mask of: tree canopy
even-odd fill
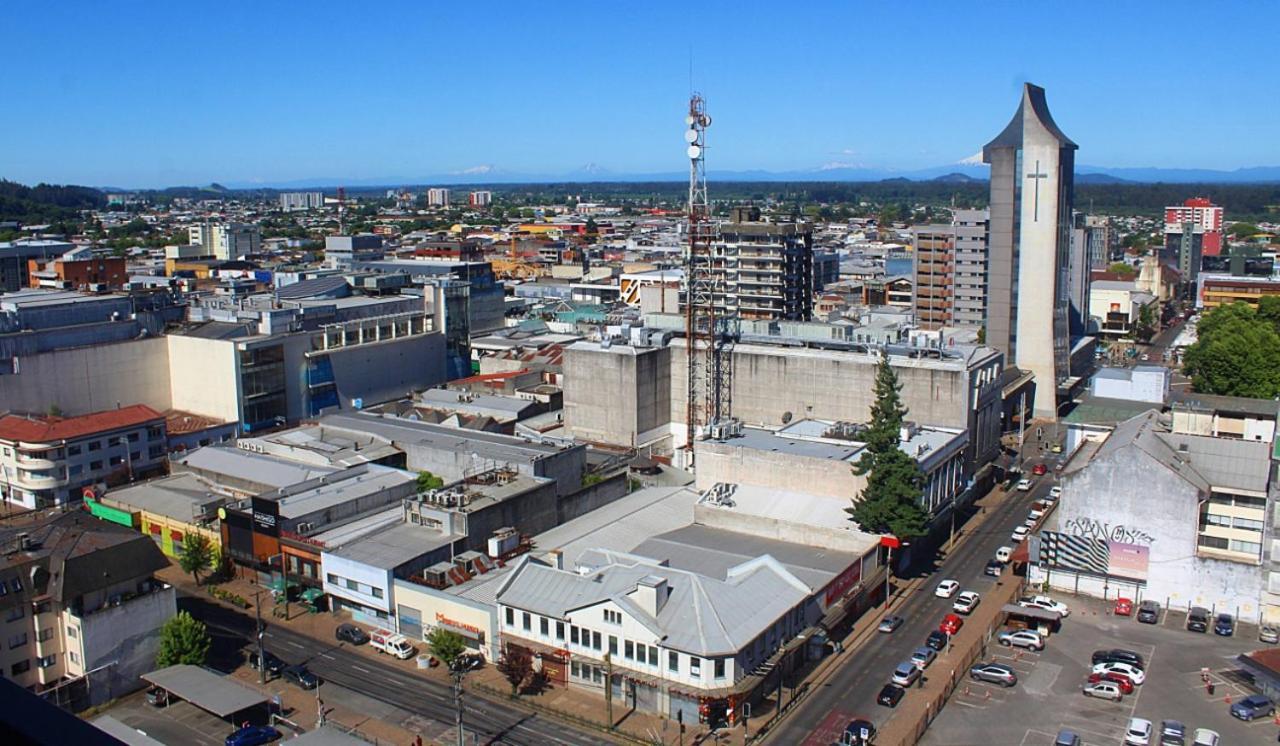
[[[466,643],[460,635],[451,631],[438,627],[427,636],[426,641],[432,655],[443,663],[446,668],[451,668],[453,663],[466,649]]]
[[[204,623],[197,620],[185,611],[180,611],[162,626],[160,643],[156,664],[158,668],[179,664],[203,665],[205,661],[211,645],[211,639]]]
[[[871,409],[871,420],[862,436],[867,448],[853,468],[855,475],[867,477],[862,494],[854,498],[853,505],[845,510],[864,531],[875,533],[890,533],[900,538],[908,538],[922,535],[927,531],[928,515],[920,504],[924,476],[914,458],[899,448],[901,428],[908,410],[901,402],[899,395],[900,383],[885,356],[878,365],[875,383],[876,400]]]
[[[1137,272],[1132,265],[1124,262],[1117,262],[1110,264],[1107,271],[1110,273],[1123,275],[1131,277],[1136,275]]]
[[[518,694],[521,686],[533,674],[533,662],[529,651],[519,646],[508,644],[502,654],[497,664],[497,668],[511,686],[512,695]]]
[[[1263,298],[1258,311],[1241,302],[1215,308],[1204,314],[1198,327],[1198,341],[1188,348],[1184,356],[1184,372],[1191,378],[1194,390],[1203,393],[1270,399],[1280,395],[1280,304],[1280,298]]]
[[[215,557],[215,550],[212,544],[204,535],[193,533],[187,535],[178,558],[179,565],[183,571],[192,575],[195,582],[199,586],[200,580],[199,574],[213,565]]]

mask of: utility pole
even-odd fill
[[[606,687],[605,696],[607,711],[608,730],[612,731],[614,728],[612,691],[612,662],[610,653],[606,653],[604,659],[606,666]]]
[[[450,674],[453,681],[453,691],[455,700],[456,746],[465,746],[465,735],[463,719],[463,682],[466,672],[456,659],[450,666]]]
[[[886,595],[885,600],[885,608],[888,609],[890,602],[890,590],[892,570],[892,552],[893,546],[889,545],[887,548],[886,569],[886,574],[885,591]]]
[[[258,666],[260,674],[260,684],[265,686],[266,680],[266,665],[263,642],[264,634],[261,613],[261,606],[260,602],[261,592],[260,586],[255,592],[256,632],[258,655]]]

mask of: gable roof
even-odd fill
[[[163,415],[150,407],[139,404],[74,417],[62,418],[29,418],[16,415],[6,415],[0,418],[0,439],[38,443],[47,443],[77,438],[144,424],[153,420],[164,420]]]

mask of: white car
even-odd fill
[[[1048,499],[1053,500],[1060,498],[1062,491],[1061,486],[1054,485],[1056,486],[1051,487],[1048,493]]]
[[[1082,691],[1085,696],[1106,699],[1114,701],[1121,701],[1123,694],[1119,686],[1113,682],[1105,681],[1094,683],[1085,683],[1082,687]]]
[[[1033,522],[1038,521],[1044,514],[1043,510],[1038,509],[1033,507],[1029,512],[1028,519]]]
[[[1091,673],[1115,673],[1126,677],[1136,686],[1141,686],[1145,680],[1145,672],[1129,664],[1111,661],[1113,662],[1104,662],[1093,666]]]
[[[953,579],[945,579],[939,583],[935,591],[935,596],[942,598],[949,598],[953,596],[959,588],[959,582]]]
[[[1023,526],[1029,529],[1034,529],[1037,523],[1037,518],[1033,516],[1029,516],[1024,522]]]
[[[892,683],[905,688],[911,686],[920,675],[920,670],[917,666],[914,661],[909,660],[900,664],[894,671],[891,677]]]
[[[980,601],[980,597],[978,593],[973,591],[962,591],[953,603],[953,610],[958,613],[963,614],[970,614]]]
[[[1025,526],[1019,526],[1015,528],[1011,535],[1011,539],[1015,544],[1021,542],[1031,531]]]
[[[1152,723],[1148,720],[1134,717],[1130,719],[1125,732],[1124,743],[1129,746],[1149,746],[1152,733]]]
[[[1069,607],[1065,604],[1046,596],[1038,595],[1021,598],[1018,602],[1019,605],[1028,608],[1038,608],[1055,612],[1063,618],[1069,617],[1070,613]]]
[[[1012,547],[1006,546],[1001,546],[996,550],[995,559],[1000,562],[1006,564],[1010,561],[1013,550]]]
[[[1220,736],[1216,731],[1204,728],[1197,728],[1194,734],[1193,746],[1219,746]]]
[[[936,650],[927,646],[923,646],[914,651],[911,657],[911,662],[919,669],[923,671],[933,662],[936,657]]]
[[[1007,630],[1000,633],[997,638],[1000,644],[1006,646],[1015,646],[1037,651],[1044,649],[1044,642],[1042,636],[1037,632],[1030,630]]]
[[[1030,491],[1032,484],[1031,480],[1027,479],[1022,479],[1017,482],[1016,487],[1017,491]]]

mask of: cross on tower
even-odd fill
[[[1041,172],[1039,159],[1037,160],[1033,173],[1027,174],[1027,178],[1035,179],[1034,184],[1033,220],[1038,222],[1038,203],[1040,180],[1048,177],[1048,174]]]

